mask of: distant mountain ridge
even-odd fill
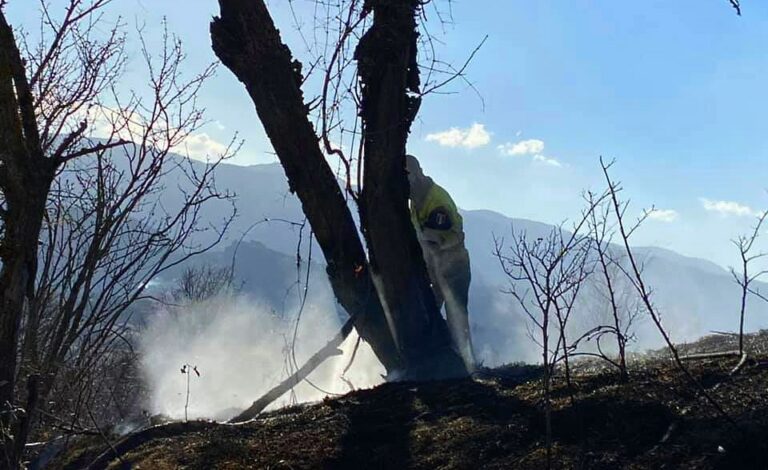
[[[296,285],[296,260],[299,225],[305,221],[299,201],[289,190],[282,167],[275,163],[248,166],[222,165],[216,175],[218,188],[234,191],[238,197],[238,216],[232,225],[227,239],[214,251],[198,258],[194,263],[210,262],[216,264],[231,262],[234,243],[243,238],[236,259],[236,277],[242,281],[244,291],[279,309],[287,306],[279,297]],[[508,283],[493,252],[494,236],[510,238],[512,226],[517,231],[525,231],[532,237],[546,236],[554,227],[537,221],[510,218],[489,210],[463,211],[467,248],[470,252],[473,278],[469,301],[473,330],[480,356],[489,364],[534,359],[524,319],[510,296],[501,292]],[[688,257],[659,247],[638,247],[633,250],[645,263],[645,279],[654,289],[654,299],[673,338],[678,341],[691,340],[712,330],[734,330],[738,324],[739,289],[725,269],[707,260]],[[310,302],[320,302],[333,311],[333,299],[324,271],[321,251],[314,244]],[[768,303],[750,302],[746,325],[751,329],[768,326]],[[640,348],[659,346],[661,339],[647,320],[638,325]],[[214,224],[221,213],[215,202],[203,209],[203,221]],[[307,262],[309,226],[303,230],[301,257]]]

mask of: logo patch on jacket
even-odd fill
[[[430,212],[428,217],[424,224],[424,227],[436,230],[450,230],[453,226],[449,212],[443,207],[438,207]]]

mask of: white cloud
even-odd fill
[[[455,127],[443,132],[428,134],[425,139],[429,142],[436,142],[441,146],[454,148],[459,147],[470,149],[481,147],[487,145],[491,139],[491,134],[485,128],[484,124],[474,123],[471,127],[464,129],[457,128]]]
[[[88,113],[78,117],[76,121],[85,120],[89,121],[88,135],[93,138],[110,139],[122,139],[136,142],[141,139],[146,130],[146,121],[140,114],[124,112],[104,106],[98,106],[91,109]],[[149,143],[162,147],[170,144],[170,151],[198,160],[206,161],[226,154],[229,146],[218,141],[205,132],[192,133],[185,135],[176,134],[170,143],[164,122],[158,122],[154,132],[147,137]],[[216,124],[217,128],[222,129],[220,125]]]
[[[508,142],[497,147],[500,152],[505,155],[510,156],[535,155],[542,153],[545,147],[543,140],[533,139],[529,139],[514,143]]]
[[[554,158],[543,155],[545,144],[542,140],[536,139],[529,139],[516,142],[508,142],[497,146],[498,151],[503,155],[508,156],[520,157],[525,156],[531,156],[533,161],[546,165],[556,167],[562,167],[563,165],[560,161]],[[521,133],[518,131],[517,136]]]
[[[732,201],[716,200],[712,200],[705,198],[700,198],[701,203],[706,211],[715,212],[723,216],[755,216],[759,215],[759,211],[754,210],[748,206]]]
[[[214,139],[204,132],[202,133],[188,134],[180,144],[171,148],[171,152],[176,152],[194,159],[205,161],[211,158],[215,158],[227,154],[228,146]]]
[[[555,159],[539,154],[537,154],[533,156],[533,160],[550,166],[559,167],[563,167],[562,163]]]
[[[678,219],[679,215],[677,211],[669,209],[655,209],[649,213],[648,218],[650,219],[668,223],[673,222]]]

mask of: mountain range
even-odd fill
[[[306,302],[329,311],[329,315],[338,315],[328,281],[324,274],[322,254],[315,243],[310,250],[310,227],[305,222],[298,199],[290,191],[281,166],[275,163],[247,166],[221,165],[216,176],[218,187],[234,192],[237,197],[237,215],[224,241],[214,250],[194,259],[191,264],[234,265],[234,276],[241,292],[271,306],[280,315],[290,317],[302,301],[305,280],[310,279]],[[488,210],[463,210],[466,245],[471,257],[472,277],[469,308],[477,353],[486,364],[493,365],[511,361],[536,359],[536,349],[529,336],[529,326],[512,297],[502,291],[510,285],[494,253],[494,237],[509,237],[513,226],[516,232],[526,232],[530,238],[544,237],[554,228],[550,224],[513,218]],[[653,299],[666,327],[675,341],[690,341],[711,331],[734,331],[738,326],[740,289],[727,270],[707,260],[687,257],[666,249],[654,247],[636,247],[633,252],[644,262],[644,279],[653,289]],[[604,301],[597,298],[583,298],[573,328],[589,327],[605,310]],[[640,349],[660,346],[661,339],[651,321],[641,315],[634,328],[637,340],[632,347]],[[768,304],[754,300],[748,304],[747,328],[753,330],[768,325]],[[224,208],[219,201],[206,206],[202,214],[202,221],[216,225]],[[181,266],[164,274],[163,282],[170,282],[185,266]],[[297,264],[297,253],[302,259]],[[311,272],[307,278],[307,265]]]

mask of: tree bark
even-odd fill
[[[257,113],[284,169],[292,192],[297,194],[326,260],[330,283],[339,302],[354,319],[355,328],[363,339],[368,342],[388,372],[393,372],[402,368],[402,363],[386,324],[386,320],[368,269],[366,255],[344,197],[332,171],[319,147],[319,139],[309,119],[301,88],[302,79],[300,62],[293,60],[289,49],[283,43],[263,0],[219,0],[221,15],[210,24],[214,52],[245,86],[255,105]]]
[[[441,377],[466,375],[466,368],[455,350],[446,324],[437,307],[422,252],[412,224],[408,204],[409,186],[405,169],[406,144],[411,125],[420,105],[417,48],[416,14],[420,4],[419,0],[368,0],[364,6],[374,14],[373,26],[363,36],[355,52],[362,89],[361,115],[364,123],[363,132],[365,160],[364,181],[360,211],[363,230],[370,251],[371,266],[395,341],[405,361],[408,374],[415,377]]]
[[[12,443],[6,435],[0,436],[4,451],[0,458],[0,466],[16,467],[25,443],[28,417],[14,412],[19,330],[26,300],[34,295],[38,244],[47,198],[55,173],[55,163],[43,156],[37,126],[23,63],[10,26],[0,10],[0,187],[3,205],[0,215],[2,222],[2,233],[0,237],[0,259],[2,263],[0,270],[0,413],[0,425],[14,434]]]

